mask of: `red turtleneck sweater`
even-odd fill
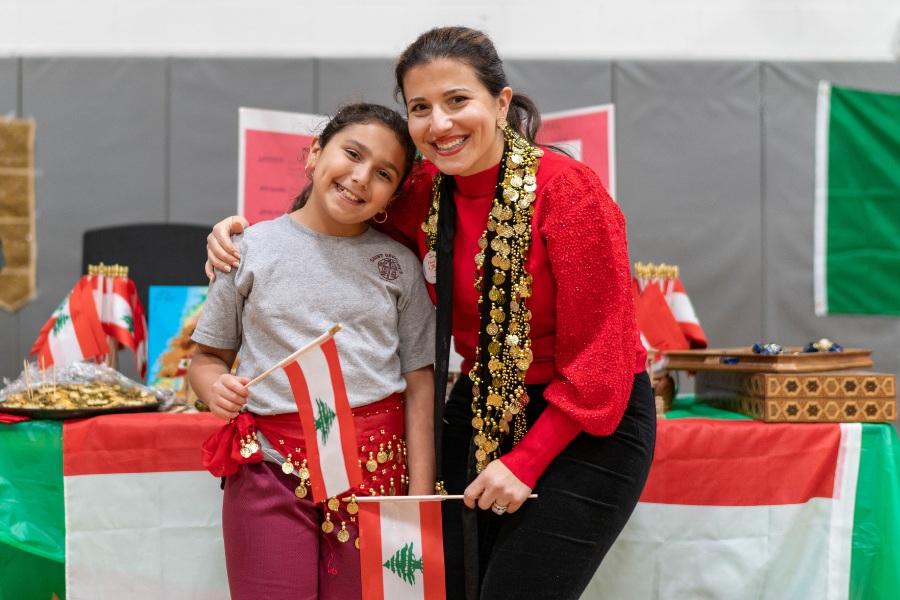
[[[499,459],[521,480],[532,488],[547,465],[582,429],[592,435],[609,435],[617,428],[629,399],[634,374],[644,371],[647,354],[640,341],[633,304],[624,217],[595,174],[582,163],[548,150],[540,160],[532,226],[532,244],[524,268],[533,276],[533,295],[526,304],[533,314],[530,335],[534,360],[527,373],[526,383],[548,384],[544,394],[550,405],[513,450]],[[484,230],[495,193],[499,164],[473,176],[455,177],[457,214],[454,257],[453,336],[457,352],[463,357],[463,377],[472,368],[480,323],[474,279],[478,239]],[[390,208],[386,231],[422,256],[427,252],[425,232],[421,229],[432,197],[432,178],[437,169],[425,161],[405,187],[405,194]],[[427,285],[434,300],[434,288]]]

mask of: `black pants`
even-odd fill
[[[470,511],[465,519],[470,524],[477,520],[478,566],[481,598],[487,600],[517,599],[556,600],[578,600],[635,508],[647,478],[652,460],[656,433],[655,405],[648,374],[636,375],[628,407],[617,430],[611,436],[592,436],[582,431],[550,464],[538,481],[534,490],[539,498],[527,500],[516,513],[499,516],[476,508],[477,516]],[[464,375],[453,389],[446,408],[443,438],[443,475],[448,494],[462,494],[469,480],[468,465],[473,430],[471,424],[471,382]],[[469,510],[459,501],[447,501],[443,508],[445,556],[448,600],[465,600],[463,513]],[[531,402],[525,411],[529,427],[547,405],[542,393],[545,386],[528,386]]]

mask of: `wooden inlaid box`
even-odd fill
[[[715,371],[697,371],[695,381],[695,394],[699,400],[767,422],[893,422],[896,417],[896,375],[861,370],[843,370],[811,373],[758,373]]]
[[[667,351],[668,362],[666,368],[670,370],[745,372],[752,373],[804,373],[868,368],[872,366],[871,349],[846,348],[841,352],[820,352],[804,353],[800,347],[784,347],[784,353],[775,355],[753,353],[752,347],[739,347],[737,348]]]

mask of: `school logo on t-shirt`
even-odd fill
[[[389,253],[384,253],[373,256],[370,261],[376,263],[378,268],[380,277],[386,281],[392,281],[398,278],[403,272],[399,262],[395,256]]]

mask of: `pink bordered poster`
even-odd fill
[[[565,111],[542,114],[543,125],[537,137],[538,143],[555,145],[565,149],[572,156],[588,165],[595,171],[606,186],[611,196],[616,198],[615,170],[614,105],[606,104]]]
[[[299,194],[308,182],[304,169],[307,153],[317,129],[323,122],[322,116],[317,115],[241,107],[239,114],[238,213],[248,219],[251,224],[284,215],[294,198]]]

